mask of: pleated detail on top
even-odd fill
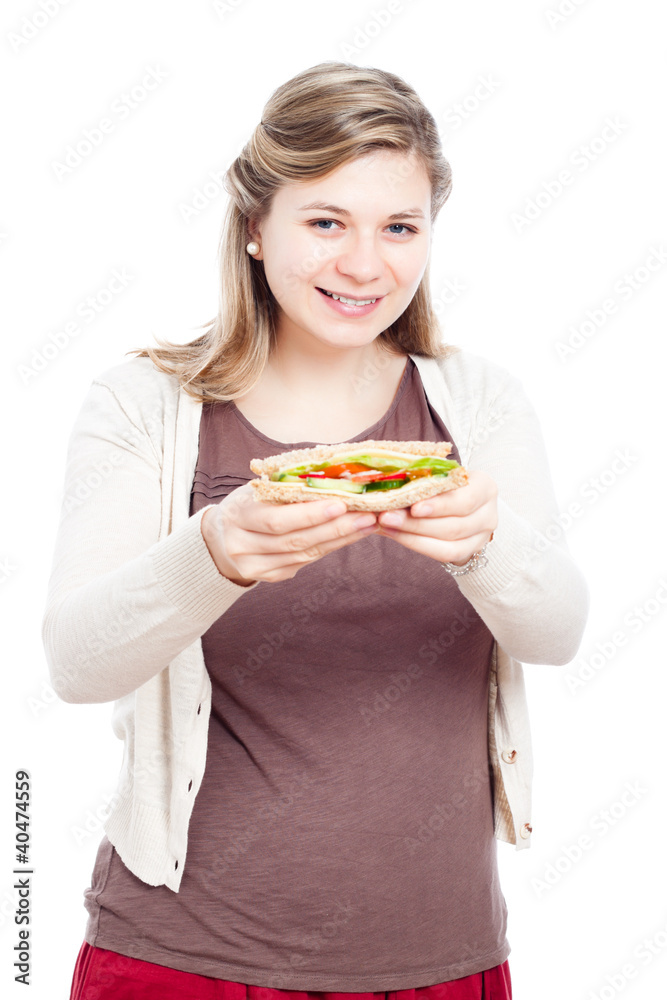
[[[198,469],[195,473],[192,490],[193,498],[200,497],[205,498],[205,502],[202,506],[212,503],[219,502],[227,496],[235,489],[246,484],[253,477],[249,474],[246,478],[230,475],[210,475],[203,471]]]

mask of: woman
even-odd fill
[[[43,632],[54,688],[66,702],[115,702],[113,726],[125,749],[121,776],[85,900],[89,920],[73,978],[72,997],[282,997],[284,990],[454,999],[511,997],[505,902],[497,879],[496,839],[529,846],[531,751],[520,662],[568,663],[579,645],[587,611],[587,589],[563,542],[549,543],[543,533],[557,512],[538,422],[520,384],[501,367],[441,343],[427,288],[432,225],[452,186],[433,119],[408,84],[387,71],[326,62],[301,73],[274,92],[250,141],[228,171],[229,204],[221,246],[220,316],[196,342],[144,350],[94,381],[71,435],[64,502]],[[452,441],[454,457],[470,471],[468,485],[395,512],[360,514],[327,499],[277,506],[253,500],[249,461],[303,446],[368,439]],[[75,501],[73,485],[98,473],[87,499]]]

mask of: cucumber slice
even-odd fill
[[[371,491],[375,491],[397,489],[410,483],[409,479],[395,479],[393,480],[380,480],[364,484],[366,492]]]
[[[309,477],[305,479],[305,484],[310,487],[327,490],[334,490],[352,493],[364,493],[363,484],[353,482],[343,479]]]

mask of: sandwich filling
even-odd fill
[[[270,476],[272,482],[299,483],[303,486],[319,490],[334,490],[360,494],[380,490],[398,490],[420,477],[445,478],[452,469],[460,467],[456,461],[434,456],[416,456],[395,452],[363,452],[338,453],[323,461],[279,469]]]

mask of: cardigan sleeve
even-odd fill
[[[200,523],[205,507],[160,540],[162,509],[162,461],[150,421],[143,423],[134,411],[132,419],[111,388],[102,382],[92,383],[72,430],[68,448],[63,500],[41,632],[55,694],[69,703],[110,702],[130,693],[165,668],[175,656],[201,636],[237,599],[259,585],[239,586],[220,574],[203,539]]]
[[[505,652],[522,662],[560,665],[570,662],[579,648],[588,615],[589,593],[584,577],[571,558],[562,529],[557,526],[558,509],[541,429],[535,412],[519,380],[498,368],[502,375],[497,392],[473,420],[470,434],[468,467],[472,470],[484,470],[498,485],[498,526],[486,552],[488,564],[476,571],[456,578],[462,593],[471,602]]]

